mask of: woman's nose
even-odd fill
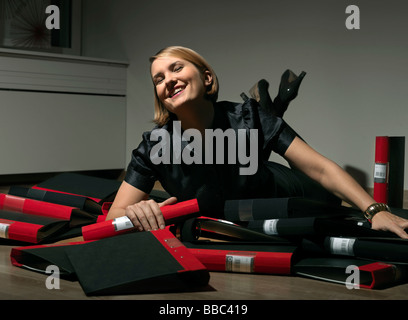
[[[170,88],[174,87],[177,82],[177,79],[174,77],[169,77],[168,79],[167,77],[166,83],[166,87],[170,89]]]

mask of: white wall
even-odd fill
[[[152,127],[150,121],[153,115],[153,98],[149,72],[148,58],[163,47],[170,45],[181,45],[190,47],[201,53],[215,68],[221,83],[220,99],[240,101],[239,93],[247,90],[260,78],[269,79],[271,95],[276,94],[282,72],[288,67],[298,74],[303,70],[307,72],[298,97],[284,117],[313,147],[345,168],[350,167],[365,174],[366,181],[358,180],[369,187],[373,186],[372,172],[374,159],[375,135],[407,136],[408,113],[407,108],[408,42],[406,38],[408,27],[408,3],[400,0],[379,1],[373,0],[295,0],[291,1],[283,0],[211,0],[203,1],[181,0],[174,2],[159,0],[101,0],[95,1],[85,0],[83,4],[83,55],[129,61],[128,81],[127,138],[128,160],[132,149],[138,145],[142,132]],[[347,30],[345,26],[346,15],[345,10],[349,4],[359,5],[361,13],[361,30]],[[405,174],[405,189],[408,189],[408,165]]]

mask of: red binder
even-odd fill
[[[227,243],[219,242],[184,242],[184,244],[189,250],[192,253],[206,266],[209,271],[217,271],[247,273],[278,274],[290,274],[295,252],[297,248],[291,245],[262,243],[253,243],[231,242]]]
[[[132,232],[136,230],[131,221],[128,217],[124,216],[115,219],[99,222],[82,227],[82,232],[84,240],[96,240],[114,236],[117,235]],[[172,224],[177,221],[199,214],[199,209],[197,199],[190,200],[181,202],[174,204],[161,207],[161,208],[166,224]]]
[[[79,245],[89,243],[84,241],[80,241],[78,242],[73,242],[61,244],[48,244],[27,246],[12,248],[10,255],[11,262],[14,266],[42,273],[46,273],[47,267],[51,265],[54,265],[58,267],[60,276],[67,279],[75,280],[76,278],[75,271],[64,250],[67,246]]]
[[[197,290],[207,285],[209,280],[209,272],[169,230],[158,230],[150,232],[133,233],[90,242],[83,241],[59,245],[21,247],[13,249],[10,256],[12,264],[17,267],[24,268],[43,273],[50,264],[58,266],[62,275],[73,280],[78,280],[85,293],[90,295],[132,294],[139,293],[166,292]]]
[[[108,201],[112,201],[116,193],[120,186],[121,182],[116,180],[95,177],[77,173],[66,172],[57,175],[40,183],[33,187],[34,189],[58,192],[73,195],[87,197],[101,204]]]
[[[52,203],[19,197],[6,194],[0,194],[0,210],[19,212],[31,215],[35,215],[65,220],[70,220],[70,227],[78,226],[95,222],[97,220],[96,216],[76,208]]]
[[[32,215],[27,215],[22,213],[0,210],[0,238],[5,239],[18,241],[30,243],[39,243],[48,239],[56,234],[68,229],[69,220],[64,220]]]
[[[375,201],[382,203],[388,203],[388,189],[389,167],[389,137],[385,136],[376,136],[375,157],[374,180],[374,190],[373,197]]]
[[[349,258],[323,258],[315,257],[313,258],[306,258],[301,260],[294,264],[293,269],[294,274],[319,280],[343,284],[344,285],[348,282],[355,285],[359,285],[360,288],[371,289],[380,289],[401,283],[407,280],[407,265],[390,263],[365,261],[361,259]],[[351,282],[348,278],[353,272],[358,272],[359,283]],[[351,266],[348,273],[346,273],[346,269]],[[355,267],[359,268],[356,271]]]
[[[47,191],[33,188],[29,188],[17,186],[12,186],[7,194],[25,198],[68,206],[77,208],[90,213],[98,215],[103,214],[102,209],[100,204],[93,200],[87,197],[81,196],[72,195],[64,193],[59,192]]]
[[[150,232],[137,232],[104,239],[77,246],[66,247],[65,251],[74,269],[83,290],[88,295],[127,294],[157,292],[166,292],[197,289],[207,285],[209,280],[209,272],[169,230],[157,230]]]

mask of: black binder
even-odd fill
[[[352,258],[318,258],[306,258],[299,261],[294,264],[292,269],[294,274],[299,276],[346,285],[350,288],[383,289],[407,281],[407,270],[408,265],[387,263],[375,261],[375,262]]]
[[[67,193],[73,195],[78,195],[88,197],[99,203],[108,202],[113,200],[122,182],[115,180],[89,176],[82,174],[68,172],[59,174],[36,185],[33,188],[42,190]]]
[[[60,245],[26,247],[13,249],[11,255],[13,265],[42,273],[48,265],[55,265],[61,269],[63,275],[79,282],[84,291],[88,295],[103,295],[185,291],[202,289],[208,285],[209,273],[202,263],[167,229],[148,232],[140,232],[127,234],[95,241],[86,241]]]
[[[89,198],[82,196],[50,191],[43,190],[24,187],[18,186],[11,186],[8,194],[20,197],[41,201],[62,205],[73,207],[77,208],[90,213],[99,215],[103,214],[101,205],[95,201]]]
[[[408,263],[408,241],[404,239],[398,238],[370,237],[324,237],[320,238],[304,238],[302,241],[302,250],[307,254],[331,256],[346,256],[369,260],[397,263]]]
[[[310,217],[321,216],[328,216],[333,217],[334,215],[343,216],[350,216],[361,215],[361,212],[353,208],[349,207],[332,205],[317,201],[299,197],[294,197],[292,198],[278,198],[256,199],[229,200],[225,201],[224,210],[224,218],[229,221],[241,221],[260,220],[286,218]]]
[[[375,230],[371,228],[371,225],[368,221],[351,217],[334,217],[330,218],[324,217],[303,217],[301,218],[286,218],[262,220],[254,220],[250,221],[245,225],[248,229],[263,233],[268,235],[295,238],[314,236],[350,236],[393,237],[397,237],[393,233]]]

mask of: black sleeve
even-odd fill
[[[260,123],[263,135],[263,144],[264,158],[269,158],[271,151],[275,152],[282,156],[284,155],[286,151],[297,135],[297,134],[283,119],[270,114],[266,112],[261,108],[259,108],[259,115]]]
[[[135,187],[148,194],[151,192],[157,179],[156,175],[152,168],[153,164],[152,164],[149,156],[150,152],[150,148],[147,137],[148,133],[143,134],[143,140],[140,144],[132,153],[131,160],[128,166],[125,178],[124,180],[131,185]]]

